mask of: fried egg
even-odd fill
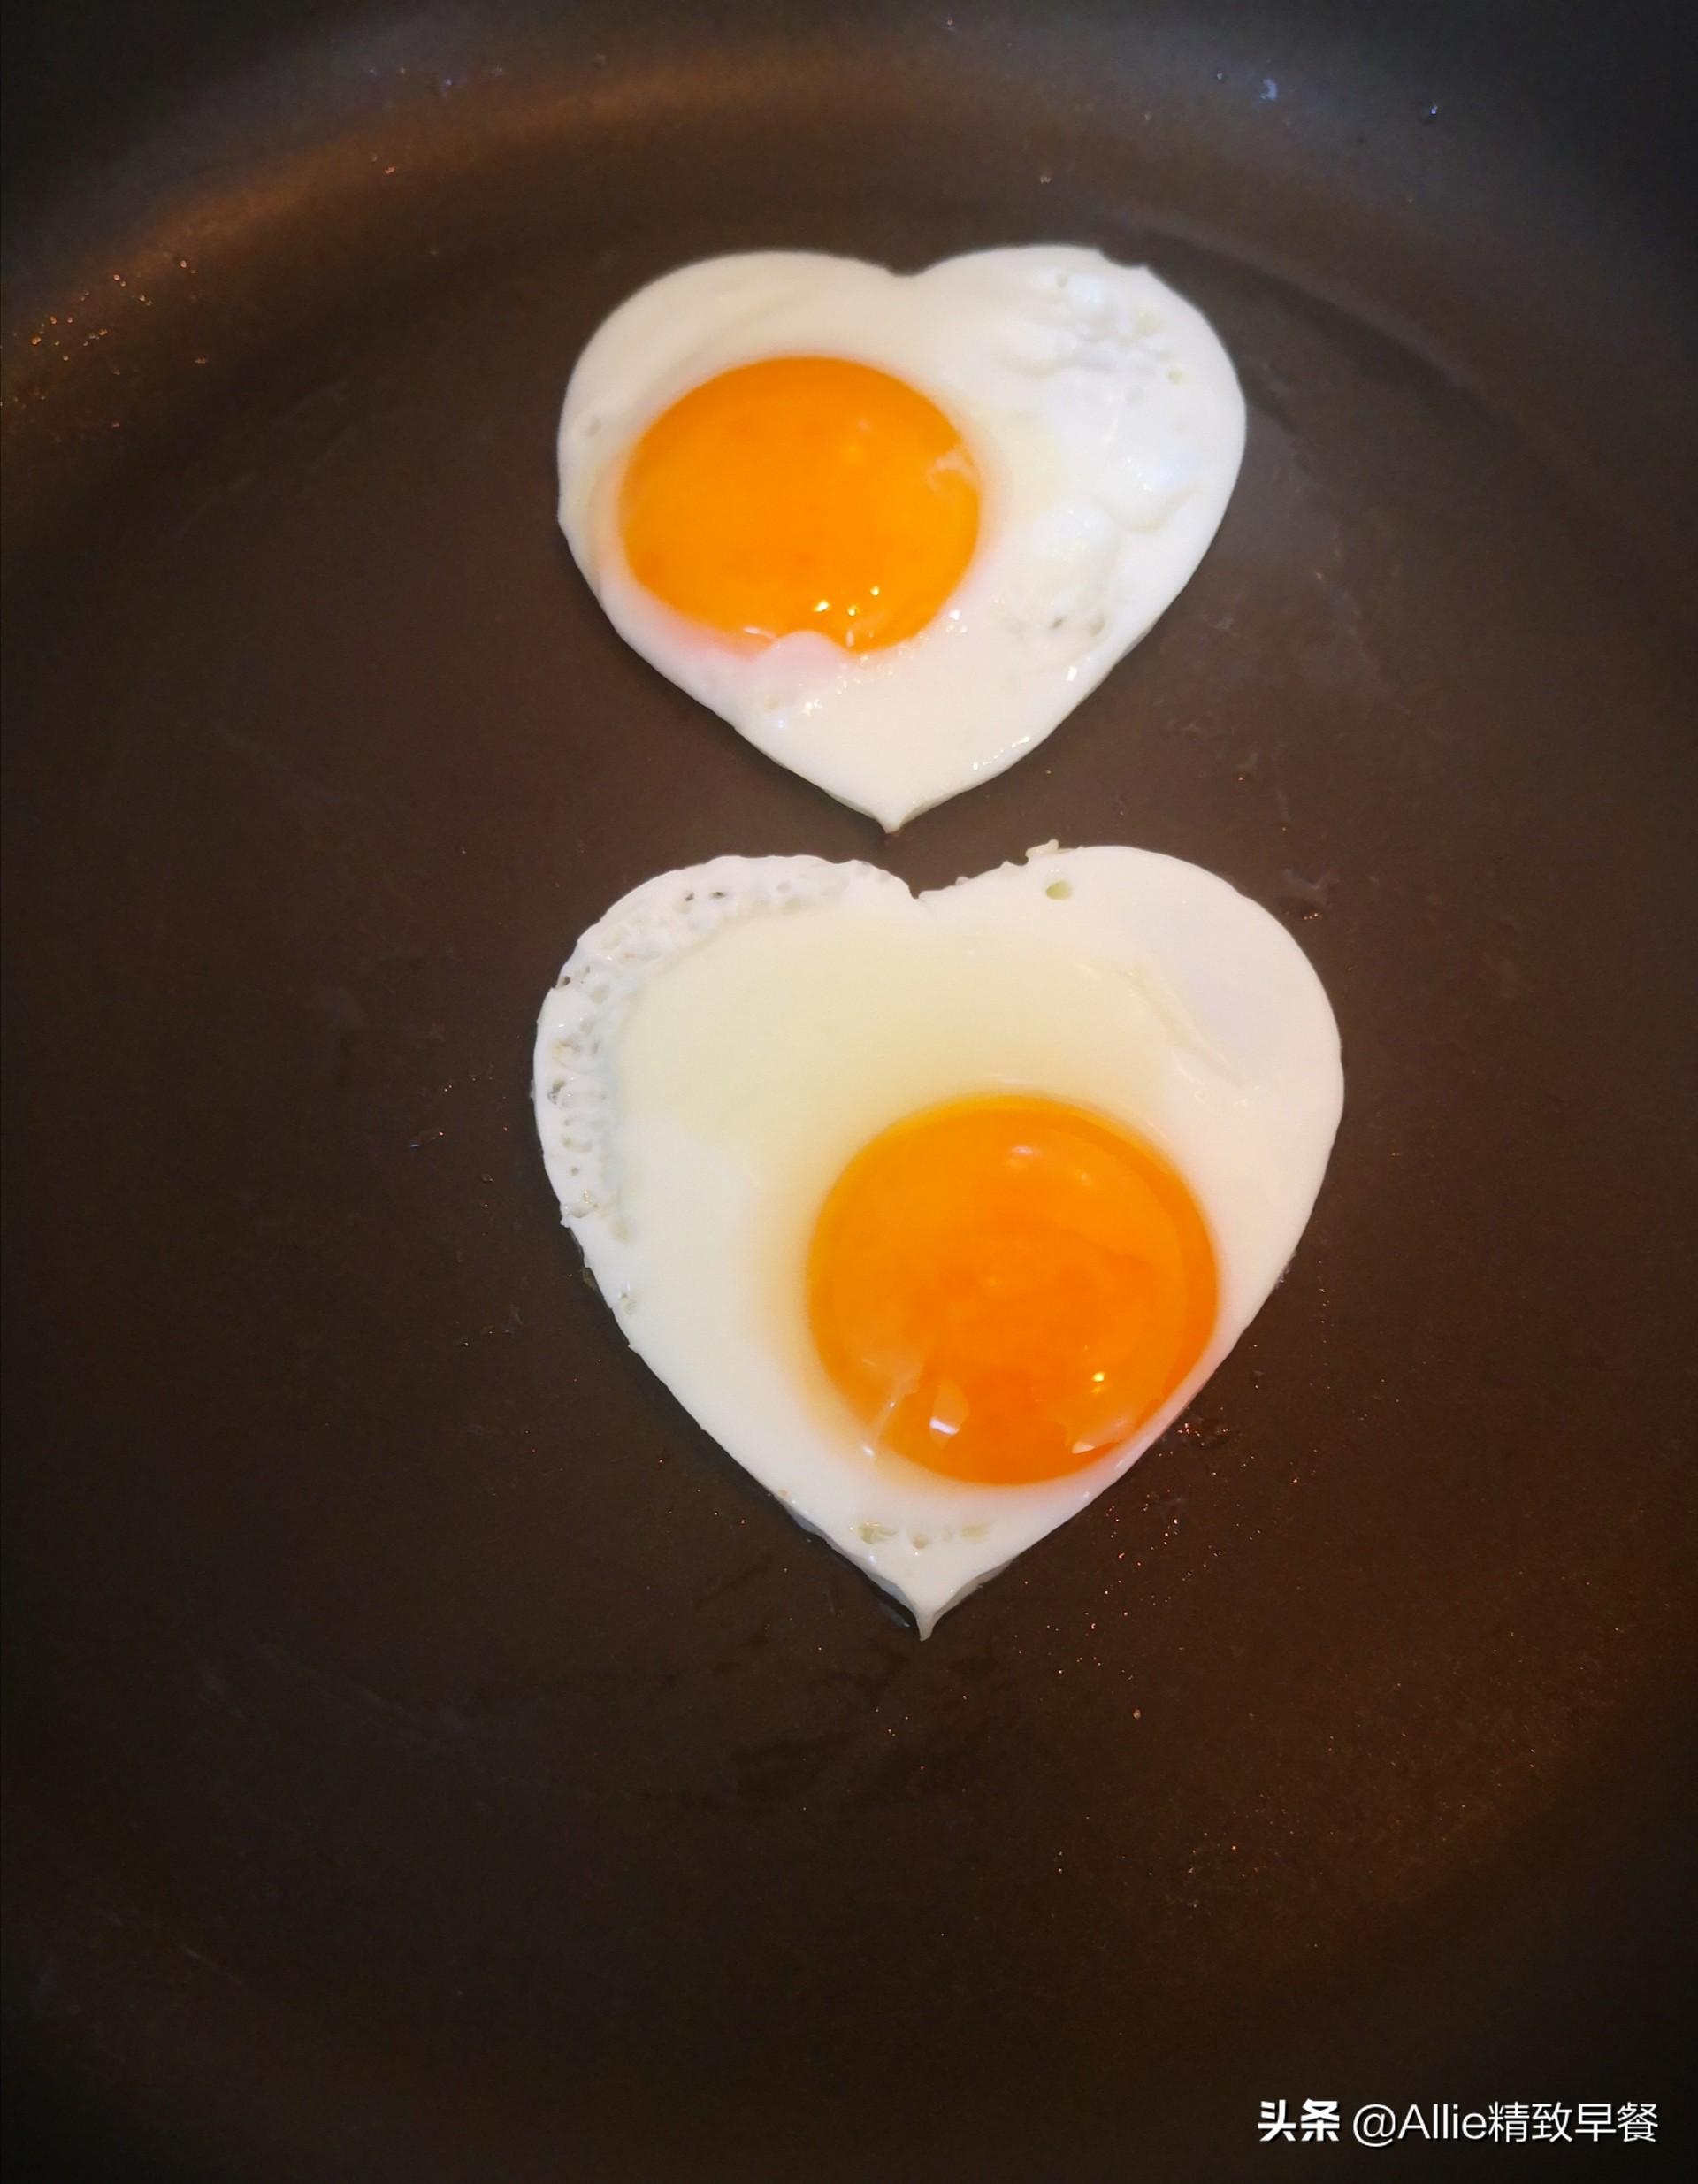
[[[913,276],[829,255],[757,253],[696,263],[643,287],[602,323],[571,373],[558,435],[560,522],[577,561],[616,628],[637,651],[767,754],[889,829],[1006,768],[1046,737],[1157,620],[1195,571],[1222,517],[1243,456],[1245,408],[1227,353],[1202,315],[1148,270],[1119,266],[1094,250],[1048,245],[961,256]]]
[[[1338,1035],[1324,990],[1290,933],[1227,883],[1187,862],[1116,846],[1059,851],[1052,845],[1020,862],[921,895],[869,864],[727,857],[647,881],[584,934],[542,1006],[535,1045],[534,1107],[547,1173],[589,1271],[630,1343],[706,1430],[789,1510],[906,1605],[925,1636],[942,1613],[1100,1494],[1181,1414],[1253,1317],[1296,1249],[1325,1171],[1343,1098]]]

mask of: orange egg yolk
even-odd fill
[[[1072,1474],[1121,1443],[1171,1397],[1202,1357],[1215,1321],[1217,1284],[1213,1248],[1201,1213],[1182,1177],[1155,1148],[1110,1121],[1059,1101],[1028,1096],[981,1096],[949,1103],[903,1120],[868,1144],[850,1162],[826,1198],[813,1236],[807,1274],[812,1331],[827,1373],[861,1424],[868,1446],[963,1480],[1013,1484]]]
[[[730,370],[685,394],[647,428],[630,456],[620,488],[619,524],[627,564],[637,581],[681,615],[732,639],[772,640],[801,630],[815,630],[855,652],[895,644],[929,625],[960,583],[974,552],[979,527],[979,487],[975,464],[954,425],[930,400],[899,379],[861,364],[824,356],[771,358]]]

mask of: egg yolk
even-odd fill
[[[1200,1211],[1182,1177],[1156,1149],[1107,1119],[1046,1098],[993,1095],[954,1101],[900,1121],[853,1157],[827,1196],[812,1238],[807,1276],[811,1328],[825,1370],[863,1427],[868,1446],[963,1480],[1013,1484],[1071,1474],[1122,1442],[1174,1392],[1200,1359],[1215,1322],[1217,1284],[1213,1249]]]
[[[953,423],[926,396],[887,372],[839,357],[788,356],[728,370],[684,395],[649,426],[632,451],[621,482],[619,523],[627,564],[638,582],[680,614],[731,638],[769,640],[814,629],[855,652],[894,644],[924,628],[944,606],[969,564],[979,530],[979,487],[975,464]]]

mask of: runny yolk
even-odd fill
[[[1214,1325],[1217,1288],[1214,1253],[1202,1215],[1185,1183],[1156,1149],[1110,1121],[1048,1098],[998,1095],[964,1099],[912,1115],[876,1137],[851,1161],[826,1198],[813,1236],[807,1276],[812,1331],[826,1371],[860,1422],[868,1445],[960,1479],[1014,1484],[1071,1474],[1123,1441],[1173,1393],[1198,1361]]]
[[[772,358],[730,370],[688,392],[649,425],[630,456],[620,489],[619,524],[627,564],[638,582],[680,614],[731,638],[769,640],[814,629],[855,652],[895,644],[932,621],[960,582],[973,555],[979,525],[979,487],[973,459],[952,421],[926,396],[891,374],[847,359],[807,356]]]

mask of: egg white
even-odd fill
[[[1256,1313],[1295,1250],[1323,1176],[1342,1102],[1338,1035],[1324,990],[1292,937],[1268,913],[1195,865],[1127,847],[1053,849],[916,898],[898,878],[862,863],[727,857],[648,881],[585,932],[541,1008],[535,1050],[534,1106],[547,1170],[588,1267],[631,1345],[708,1431],[789,1509],[911,1608],[923,1637],[949,1606],[1096,1497],[1183,1410]],[[1159,1146],[1188,1181],[1215,1241],[1220,1291],[1217,1325],[1195,1372],[1123,1446],[1072,1476],[1013,1487],[960,1483],[862,1449],[859,1429],[819,1364],[807,1324],[804,1269],[810,1231],[826,1192],[851,1156],[891,1123],[938,1101],[1004,1089],[1044,1093],[1108,1114]]]
[[[1222,517],[1243,458],[1245,408],[1228,356],[1204,317],[1147,269],[1121,267],[1091,249],[1049,246],[974,253],[907,277],[859,261],[802,253],[755,253],[692,264],[642,288],[603,322],[572,372],[558,433],[559,519],[575,557],[615,626],[637,651],[769,755],[889,829],[1006,768],[1046,737],[1159,617],[1195,571]],[[728,370],[765,357],[819,353],[882,368],[925,394],[954,419],[977,460],[982,485],[980,542],[967,573],[940,615],[904,643],[853,655],[816,632],[797,632],[749,655],[677,614],[635,581],[624,560],[616,517],[623,461],[649,424],[689,389]]]

